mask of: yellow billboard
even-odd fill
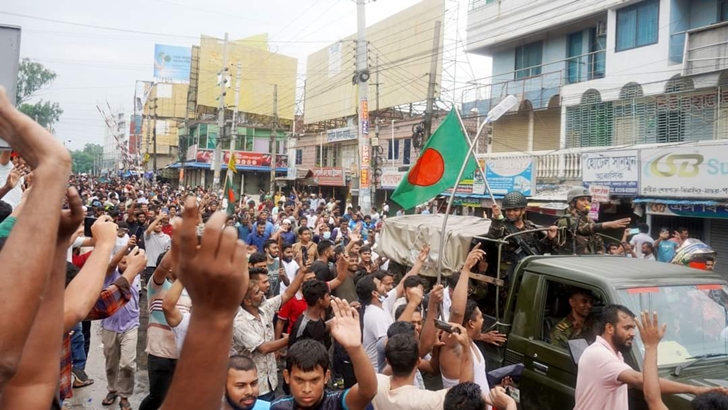
[[[239,111],[268,116],[273,116],[274,86],[277,85],[278,105],[278,116],[283,119],[293,119],[295,111],[297,66],[297,59],[268,51],[267,35],[261,35],[237,41],[228,41],[227,52],[229,87],[226,91],[225,104],[231,108],[234,104],[234,94],[237,62],[242,63]],[[210,107],[218,107],[220,90],[218,83],[218,74],[222,68],[223,54],[223,40],[202,35],[200,43],[198,93],[197,104]]]
[[[370,111],[426,100],[431,63],[433,58],[437,58],[436,83],[441,85],[445,0],[424,0],[419,3],[367,28],[366,38],[369,44],[369,69],[370,73],[368,97]],[[308,56],[304,119],[307,124],[325,120],[355,115],[357,104],[357,86],[352,83],[355,72],[355,52],[357,35],[354,34]],[[439,48],[433,54],[433,43],[436,23],[440,21]],[[377,108],[376,87],[379,82],[379,104]]]

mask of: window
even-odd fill
[[[516,79],[526,78],[539,75],[541,74],[542,54],[542,42],[538,41],[515,48],[515,63]]]
[[[589,33],[590,44],[589,51],[590,52],[589,59],[589,80],[604,78],[605,74],[606,52],[605,54],[606,42],[606,32],[598,33],[596,28],[592,28]]]
[[[399,158],[399,140],[390,140],[392,139],[388,140],[388,159],[391,160],[398,160]]]
[[[653,44],[658,43],[659,19],[659,4],[658,0],[647,0],[637,4],[617,10],[616,44],[616,52],[622,51]]]
[[[409,165],[411,162],[411,141],[413,141],[409,138],[404,140],[403,165]]]
[[[728,21],[728,0],[719,0],[719,21],[722,22]]]
[[[604,305],[599,296],[595,294],[592,290],[551,280],[546,280],[547,292],[544,311],[543,324],[541,331],[541,340],[555,347],[566,350],[569,346],[565,345],[566,340],[570,340],[584,338],[591,344],[597,336],[599,318]],[[584,315],[584,325],[579,334],[575,334],[572,328],[558,325],[572,313],[571,301],[572,299],[579,315]]]
[[[303,150],[301,149],[296,149],[295,152],[295,165],[301,165],[302,163]]]
[[[339,147],[337,146],[328,147],[327,145],[322,148],[318,148],[316,152],[316,163],[318,167],[335,167],[339,166]]]
[[[570,33],[567,38],[568,44],[568,57],[570,58],[567,62],[567,78],[570,85],[581,81],[581,68],[583,49],[583,32]]]

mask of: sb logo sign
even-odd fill
[[[683,178],[691,178],[699,176],[700,166],[704,161],[704,157],[699,154],[665,154],[646,164],[644,172],[647,175],[651,175],[657,177],[671,177],[675,176]]]

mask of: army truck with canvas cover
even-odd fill
[[[661,322],[667,324],[667,332],[658,349],[659,377],[697,386],[728,386],[728,282],[717,273],[678,265],[614,256],[530,256],[522,260],[507,278],[500,278],[498,272],[498,242],[485,237],[489,221],[478,218],[451,216],[452,224],[448,223],[443,274],[448,275],[460,269],[469,250],[479,241],[487,253],[488,265],[485,274],[493,279],[487,286],[488,290],[478,301],[486,318],[483,333],[495,329],[507,335],[507,342],[500,346],[479,344],[490,370],[520,362],[525,366],[522,375],[510,391],[520,408],[527,410],[559,410],[574,408],[579,355],[599,332],[599,317],[604,307],[610,304],[624,305],[636,313],[645,310],[658,312]],[[382,240],[394,244],[380,251],[396,262],[410,265],[412,251],[424,242],[430,242],[432,249],[438,249],[442,215],[424,216],[415,215],[387,219]],[[588,296],[591,302],[585,327],[566,345],[551,338],[565,328],[555,329],[571,312],[569,298],[576,291]],[[637,335],[631,349],[624,354],[625,362],[638,371],[642,370],[644,346]],[[668,408],[689,410],[692,395],[664,395],[663,399]],[[647,409],[641,390],[629,389],[630,409]],[[432,259],[422,271],[424,275],[437,276],[437,254],[432,254]],[[504,294],[506,301],[498,300]]]

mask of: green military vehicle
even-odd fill
[[[552,328],[570,313],[569,290],[576,288],[587,290],[593,295],[592,315],[596,317],[607,304],[623,304],[636,313],[646,309],[658,312],[661,322],[668,325],[667,334],[659,346],[658,363],[661,377],[698,386],[728,386],[728,283],[718,274],[670,264],[612,256],[537,256],[524,259],[516,268],[500,320],[488,318],[496,329],[508,335],[508,341],[501,347],[481,345],[490,369],[521,362],[525,366],[522,377],[513,393],[522,410],[573,409],[578,367],[573,357],[578,352],[552,344],[550,338]],[[643,347],[638,335],[630,352],[624,355],[627,364],[641,371]],[[671,395],[663,398],[669,409],[690,409],[691,395]],[[641,391],[630,390],[630,409],[647,409]]]
[[[569,348],[551,344],[551,330],[570,313],[569,296],[574,289],[586,290],[593,296],[593,304],[590,317],[598,318],[606,304],[623,304],[637,314],[643,310],[657,311],[661,322],[668,325],[667,332],[658,349],[658,364],[661,377],[699,386],[728,386],[728,282],[717,273],[670,264],[615,256],[532,256],[521,260],[500,288],[479,282],[478,288],[487,287],[486,295],[479,302],[485,315],[484,331],[495,329],[508,336],[507,342],[500,347],[478,343],[486,358],[489,370],[521,362],[525,366],[522,376],[511,391],[521,410],[564,410],[573,408],[578,366],[578,342],[571,341]],[[413,215],[387,219],[380,242],[388,245],[380,250],[394,262],[404,265],[410,264],[423,243],[430,243],[434,252],[438,252],[443,215]],[[446,231],[442,266],[445,274],[458,270],[474,243],[481,242],[487,253],[488,265],[485,275],[498,277],[499,267],[498,241],[483,237],[489,226],[489,220],[480,218],[451,216]],[[630,366],[641,371],[643,346],[636,335],[631,351],[623,356]],[[691,395],[666,395],[663,399],[670,410],[690,409]],[[630,410],[647,409],[641,391],[630,389]],[[438,255],[431,253],[432,259],[420,273],[426,276],[436,276]]]

